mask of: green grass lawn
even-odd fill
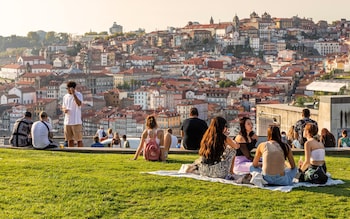
[[[215,183],[185,178],[168,177],[145,174],[141,172],[161,170],[178,170],[183,163],[189,163],[196,159],[197,155],[178,155],[170,154],[168,163],[147,162],[141,157],[136,161],[130,160],[132,154],[109,154],[75,153],[29,150],[0,149],[0,218],[350,218],[350,158],[345,156],[327,156],[327,168],[334,178],[344,180],[346,184],[328,187],[296,188],[289,193],[276,192],[267,190]]]

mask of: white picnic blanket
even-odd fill
[[[181,171],[177,171],[177,170],[172,171],[158,170],[160,171],[146,172],[149,174],[159,175],[161,176],[182,177],[191,178],[199,180],[207,181],[212,182],[217,182],[234,185],[239,186],[244,186],[252,188],[258,188],[270,190],[274,191],[289,192],[294,188],[301,187],[312,187],[329,186],[333,185],[344,184],[345,183],[341,180],[337,180],[330,178],[328,178],[328,180],[326,184],[315,184],[304,182],[300,182],[292,184],[294,185],[288,186],[258,186],[251,184],[242,184],[236,183],[232,180],[228,180],[219,178],[213,178],[205,176],[203,176],[191,173],[182,173]]]

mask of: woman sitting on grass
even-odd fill
[[[227,123],[225,119],[221,117],[216,117],[212,119],[209,127],[206,131],[202,139],[200,145],[199,154],[201,157],[195,162],[198,171],[200,175],[208,176],[210,177],[225,178],[229,174],[231,167],[233,159],[236,153],[235,149],[239,149],[239,144],[229,137],[227,137],[228,133]]]
[[[254,133],[253,129],[253,125],[251,119],[248,117],[244,117],[240,119],[240,130],[239,134],[235,137],[235,139],[240,145],[239,151],[238,149],[236,155],[233,162],[233,167],[231,168],[231,172],[238,175],[248,174],[249,173],[253,158],[251,151],[254,149],[258,139],[258,136]]]
[[[146,145],[150,140],[151,138],[155,138],[157,146],[161,149],[160,150],[159,161],[165,161],[164,140],[164,134],[163,130],[157,130],[158,126],[155,118],[152,114],[146,118],[146,125],[145,123],[146,128],[143,132],[141,136],[141,140],[133,158],[133,160],[136,160],[143,150],[143,153],[146,160],[145,153],[145,149]]]
[[[323,184],[327,182],[328,178],[326,174],[327,170],[325,160],[325,148],[322,142],[317,141],[312,137],[317,134],[318,130],[317,126],[312,123],[307,123],[305,126],[303,135],[305,136],[307,140],[304,145],[305,161],[299,164],[299,170],[300,174],[299,178],[299,182],[309,182],[317,184]]]
[[[268,184],[279,185],[293,185],[293,179],[297,172],[297,170],[293,156],[292,151],[289,146],[281,141],[281,134],[280,130],[278,126],[269,126],[267,133],[268,141],[260,143],[256,151],[252,166],[250,168],[250,172],[262,172],[263,178]],[[288,159],[291,169],[285,169],[285,162],[286,158]],[[259,166],[259,161],[262,156],[262,168]]]

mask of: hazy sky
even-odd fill
[[[168,26],[179,27],[184,27],[190,21],[196,21],[203,24],[209,23],[211,15],[215,23],[231,21],[236,14],[240,19],[247,18],[254,11],[260,16],[265,12],[269,13],[272,17],[282,17],[289,18],[296,15],[302,18],[311,18],[316,22],[320,20],[325,20],[329,22],[343,18],[350,20],[350,0],[291,0],[248,0],[244,1],[232,0],[220,0],[216,1],[208,0],[177,0],[173,1],[163,0],[98,0],[94,1],[90,0],[1,0],[0,24],[0,36],[9,36],[13,34],[22,36],[26,36],[29,31],[35,31],[39,30],[72,33],[73,34],[83,34],[90,31],[99,32],[108,31],[114,22],[123,26],[125,32],[136,30],[140,27],[146,29],[146,33],[156,30],[165,30]]]

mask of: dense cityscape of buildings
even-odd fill
[[[63,115],[60,109],[62,98],[66,91],[66,81],[75,80],[84,97],[83,114],[84,135],[93,135],[100,125],[133,137],[139,136],[144,128],[145,117],[150,114],[156,114],[160,128],[172,128],[175,135],[179,135],[179,129],[183,120],[187,118],[191,107],[198,107],[200,118],[209,121],[212,117],[220,115],[227,118],[233,131],[238,124],[238,117],[245,115],[254,119],[256,115],[255,110],[257,104],[287,103],[306,107],[311,98],[312,107],[317,107],[317,94],[348,94],[350,90],[348,76],[350,72],[350,20],[342,19],[329,24],[325,21],[315,22],[311,19],[300,18],[296,16],[291,18],[274,18],[266,12],[260,16],[254,12],[249,17],[241,19],[236,16],[230,21],[217,23],[210,17],[207,24],[190,22],[184,27],[146,33],[141,29],[135,32],[123,33],[123,27],[114,23],[107,33],[88,33],[83,36],[68,36],[65,41],[60,41],[62,35],[55,33],[56,41],[39,49],[37,54],[33,55],[30,48],[23,53],[0,65],[0,118],[0,129],[2,135],[8,134],[12,129],[15,120],[23,116],[25,111],[31,111],[36,121],[40,111],[45,110],[50,116],[53,125],[59,136],[63,130]]]

